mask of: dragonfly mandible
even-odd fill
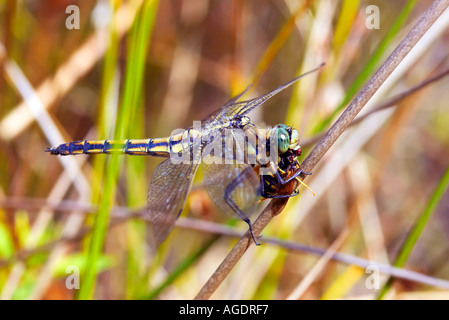
[[[167,137],[150,139],[104,140],[97,141],[85,140],[69,142],[45,149],[53,155],[112,154],[144,155],[167,158],[156,167],[152,175],[148,193],[148,213],[152,223],[155,240],[160,244],[167,238],[185,205],[195,174],[202,164],[204,185],[212,201],[224,212],[236,215],[247,223],[253,240],[256,245],[261,244],[253,233],[251,221],[249,217],[260,199],[292,197],[298,195],[295,180],[303,184],[299,177],[301,173],[308,174],[301,170],[298,158],[301,154],[298,131],[294,128],[281,124],[268,128],[258,128],[246,114],[258,107],[275,95],[290,86],[301,78],[321,68],[324,63],[272,91],[250,100],[238,101],[250,87],[229,101],[217,111],[201,122],[189,128],[177,131]]]

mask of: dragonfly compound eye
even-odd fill
[[[280,154],[282,154],[289,150],[290,143],[290,139],[288,131],[284,128],[283,127],[279,127],[277,130],[278,140],[278,150]]]

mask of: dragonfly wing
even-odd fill
[[[252,86],[252,84],[250,84],[240,93],[232,98],[228,101],[216,112],[210,115],[209,119],[214,120],[220,120],[224,118],[229,118],[232,114],[232,110],[239,110],[238,106],[243,106],[248,102],[244,101],[242,102],[238,102],[238,101],[241,97],[247,93]]]
[[[174,164],[171,159],[167,159],[159,164],[154,171],[148,193],[148,210],[153,226],[154,237],[158,244],[162,243],[170,233],[185,204],[187,196],[190,190],[194,176],[198,168],[198,164],[190,163],[189,164],[181,163]]]
[[[203,164],[203,171],[205,187],[211,199],[218,207],[222,211],[229,214],[236,214],[240,216],[240,212],[249,217],[260,194],[260,181],[257,176],[252,167],[248,165],[212,164]],[[229,204],[229,198],[237,206],[240,211],[236,211],[236,208]]]
[[[214,152],[208,152],[207,147],[203,152],[202,164],[203,168],[203,178],[205,187],[212,201],[224,212],[230,214],[237,214],[243,219],[251,214],[260,195],[260,178],[251,165],[242,161],[241,153],[244,149],[243,137],[231,131],[232,135],[226,136],[227,142],[221,144],[221,149],[222,153],[214,149]]]
[[[231,118],[237,116],[242,116],[246,114],[255,108],[259,107],[261,105],[274,96],[278,93],[289,87],[300,79],[309,74],[321,68],[325,64],[322,64],[317,67],[299,76],[294,79],[263,95],[249,100],[238,102],[236,101],[241,95],[238,96],[236,100],[232,100],[226,104],[223,108],[222,113],[226,116]],[[247,88],[244,93],[249,89]]]

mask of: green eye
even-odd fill
[[[290,139],[289,134],[285,128],[280,127],[280,128],[277,129],[278,139],[278,150],[280,153],[281,154],[285,153],[289,148],[290,144]]]

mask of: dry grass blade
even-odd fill
[[[40,100],[34,89],[18,65],[12,60],[5,61],[5,70],[9,78],[21,95],[25,104],[33,114],[34,119],[38,122],[48,141],[52,144],[56,144],[60,141],[64,140],[56,125]],[[86,178],[82,172],[80,167],[74,159],[65,159],[60,162],[65,168],[71,179],[81,195],[88,193],[89,185]]]
[[[302,170],[306,172],[310,172],[344,131],[389,76],[448,6],[449,6],[449,0],[436,0],[432,4],[424,13],[411,30],[386,60],[379,69],[358,94],[334,124],[307,157],[302,164]],[[226,277],[247,249],[251,244],[250,234],[246,233],[239,241],[199,292],[195,298],[199,300],[203,299],[207,299],[211,296]],[[255,235],[259,235],[260,233],[271,220],[275,216],[280,213],[286,203],[286,199],[276,199],[263,211],[253,225],[253,230]]]

